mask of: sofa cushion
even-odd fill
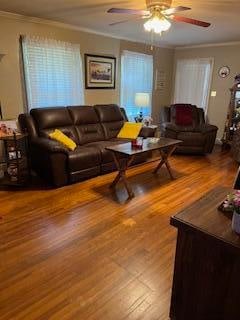
[[[91,142],[93,142],[106,139],[105,138],[104,131],[102,126],[100,123],[98,115],[95,109],[91,106],[71,106],[73,107],[68,107],[68,109],[72,119],[75,126],[78,137],[79,143],[81,145]]]
[[[117,138],[120,138],[137,139],[142,128],[142,123],[125,122],[122,127],[120,131],[117,136]]]
[[[200,121],[199,116],[199,111],[198,113],[199,107],[198,109],[195,105],[187,104],[173,104],[175,105],[171,105],[171,109],[170,114],[171,114],[171,118],[170,122],[176,124],[177,118],[177,109],[180,108],[186,108],[190,109],[191,107],[192,116],[191,114],[192,120],[190,126],[196,127],[195,126],[199,125]],[[189,122],[187,121],[189,124],[190,122],[189,120]],[[186,125],[188,125],[187,123]]]
[[[120,139],[116,140],[115,139],[113,140],[108,140],[95,142],[87,144],[85,145],[88,146],[93,147],[100,151],[101,155],[101,162],[104,163],[109,163],[114,161],[112,154],[112,152],[105,149],[107,147],[122,143],[126,143],[126,141],[125,139],[121,140]],[[124,157],[124,155],[120,156],[123,157]]]
[[[175,121],[176,125],[185,126],[191,126],[193,123],[193,115],[192,108],[193,107],[189,106],[179,105],[181,106],[176,106],[176,117]]]
[[[94,107],[98,115],[100,121],[104,130],[105,138],[106,140],[113,138],[117,137],[117,136],[125,121],[124,116],[120,109],[117,105],[109,104],[111,105],[95,105]]]
[[[40,108],[32,109],[30,112],[35,122],[36,126],[39,136],[44,137],[48,137],[50,133],[54,131],[54,129],[58,129],[62,131],[62,132],[70,137],[75,141],[73,142],[79,143],[77,133],[74,126],[73,121],[67,108],[63,107],[53,107],[49,108]]]
[[[75,172],[94,167],[99,166],[101,161],[101,158],[99,149],[92,147],[79,146],[73,151],[69,152],[68,161],[69,172]]]
[[[51,133],[50,132],[49,137],[54,140],[59,142],[67,148],[72,151],[74,151],[75,150],[77,146],[75,142],[61,131],[57,129],[56,129]]]

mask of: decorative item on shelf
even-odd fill
[[[116,67],[116,58],[114,57],[95,55],[85,54],[85,85],[86,89],[115,89]]]
[[[150,116],[146,116],[143,118],[143,122],[144,126],[148,126],[147,127],[151,125],[153,121],[153,120]]]
[[[16,165],[17,164],[10,163],[7,169],[7,172],[9,176],[10,180],[10,181],[15,182],[19,181],[18,180],[18,169]]]
[[[229,76],[230,74],[230,68],[228,66],[224,66],[220,68],[218,72],[218,73],[221,78],[225,78]]]
[[[4,178],[4,174],[5,164],[4,163],[0,163],[0,180]]]
[[[142,149],[143,147],[143,139],[142,137],[138,137],[138,138],[131,141],[132,147],[132,148],[137,149]]]
[[[240,128],[240,83],[237,83],[239,75],[237,75],[235,79],[235,83],[233,87],[230,89],[231,95],[227,117],[225,124],[225,127],[223,136],[221,140],[222,142],[222,149],[227,149],[231,147],[232,145],[233,137],[237,129]]]
[[[235,190],[234,192],[228,195],[226,200],[224,201],[223,206],[225,209],[233,212],[232,221],[232,228],[236,233],[240,235],[240,190]]]
[[[14,134],[14,133],[19,136],[20,132],[18,132],[17,124],[16,120],[0,120],[0,138],[4,137],[13,136]]]
[[[135,117],[135,121],[138,122],[143,122],[143,113],[142,108],[146,107],[150,107],[150,97],[148,93],[136,93],[135,96],[135,106],[139,108],[140,108],[140,110],[139,115]]]
[[[240,74],[237,74],[235,77],[235,84],[239,84],[240,85]],[[240,87],[240,86],[239,86],[239,87]]]
[[[224,213],[230,213],[232,216],[234,212],[234,208],[232,204],[230,204],[230,199],[232,199],[232,194],[231,194],[227,196],[226,200],[221,203],[218,208],[218,210]],[[239,192],[240,188],[240,166],[239,168],[233,185],[234,192]]]

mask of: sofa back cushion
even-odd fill
[[[105,140],[105,136],[104,133],[103,128],[100,123],[98,116],[94,107],[90,106],[72,106],[68,108],[70,114],[78,136],[79,144],[81,145],[92,142],[103,140]]]
[[[100,121],[104,130],[105,138],[105,139],[109,139],[116,138],[118,134],[124,123],[124,117],[119,107],[119,106],[112,104],[108,105],[95,105],[94,107],[98,115]]]
[[[191,106],[179,105],[181,106],[176,106],[175,109],[176,113],[176,117],[175,121],[176,125],[185,126],[192,126],[193,124],[193,115],[192,108]]]
[[[56,129],[58,129],[71,138],[75,143],[79,144],[78,136],[71,117],[70,113],[66,107],[53,107],[49,108],[42,108],[32,109],[30,113],[33,118],[35,122],[37,131],[39,136],[46,137]]]

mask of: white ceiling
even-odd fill
[[[126,38],[140,42],[151,42],[149,33],[145,32],[143,28],[143,21],[139,20],[126,23],[115,26],[109,26],[109,23],[120,21],[129,18],[126,15],[112,14],[105,13],[109,8],[114,7],[132,8],[141,9],[145,8],[145,0],[121,0],[117,1],[111,0],[17,0],[0,0],[0,10],[41,18],[52,20],[65,23],[122,38]],[[173,0],[173,6],[179,5],[190,6],[192,10],[180,14],[185,16],[213,23],[210,28],[202,28],[178,22],[174,22],[170,30],[161,37],[155,35],[154,44],[168,46],[179,46],[236,41],[240,41],[240,21],[239,17],[240,9],[240,0]]]

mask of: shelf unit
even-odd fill
[[[13,135],[9,136],[0,137],[4,144],[5,157],[5,161],[7,166],[7,170],[4,174],[4,177],[0,181],[0,185],[15,186],[25,186],[29,181],[31,176],[28,149],[28,134],[18,134],[14,133]]]

